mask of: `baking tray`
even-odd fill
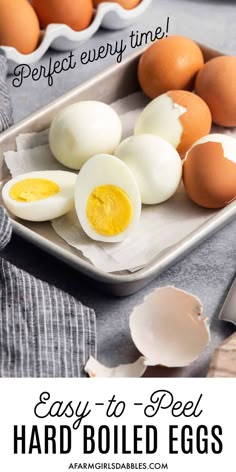
[[[49,223],[31,223],[13,220],[13,229],[17,234],[68,264],[91,279],[102,289],[116,296],[125,296],[134,293],[146,285],[157,276],[231,220],[236,214],[236,202],[232,202],[226,208],[219,210],[216,214],[177,244],[173,246],[157,257],[149,264],[135,273],[127,273],[115,274],[105,273],[94,266],[81,256],[58,236],[56,234]],[[0,182],[1,186],[11,177],[3,158],[3,153],[8,150],[15,150],[15,139],[20,133],[37,132],[49,127],[52,120],[61,109],[71,103],[78,100],[100,100],[109,104],[140,89],[137,79],[137,65],[143,49],[130,56],[119,65],[113,66],[91,80],[79,86],[11,128],[0,135]],[[204,55],[205,61],[222,54],[221,53],[200,45]]]

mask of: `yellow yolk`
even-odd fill
[[[11,188],[9,192],[10,197],[15,200],[19,202],[24,202],[24,203],[42,200],[50,197],[58,193],[60,189],[58,185],[54,182],[46,179],[32,178],[24,179],[14,184]]]
[[[106,236],[114,236],[124,231],[130,224],[132,217],[132,205],[128,196],[121,188],[111,185],[103,185],[95,188],[90,195],[87,202],[86,211],[87,218],[92,228],[99,234]]]

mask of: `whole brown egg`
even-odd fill
[[[211,111],[213,122],[224,127],[232,127],[236,126],[236,57],[230,56],[219,56],[207,62],[197,75],[195,83],[195,91],[208,105]]]
[[[37,47],[40,37],[40,28],[38,19],[34,10],[27,0],[0,0],[0,46],[8,46],[16,48],[21,54],[28,54],[34,51]]]
[[[124,8],[128,10],[131,9],[135,8],[141,1],[142,0],[93,0],[93,2],[96,9],[101,3],[107,3],[113,1],[111,2],[116,3],[118,4]]]
[[[138,68],[138,77],[141,88],[148,97],[152,99],[170,90],[193,90],[194,82],[197,72],[200,70],[204,63],[203,55],[199,46],[192,40],[188,38],[180,36],[171,36],[157,41],[148,48],[141,57]]]
[[[72,28],[73,30],[78,31],[82,30],[88,27],[92,19],[93,15],[93,4],[92,0],[32,0],[32,4],[39,18],[41,26],[45,29],[47,25],[54,23],[65,24]]]

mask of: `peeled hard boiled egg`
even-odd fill
[[[148,97],[152,99],[170,90],[192,90],[196,74],[200,70],[204,63],[203,55],[200,48],[195,42],[188,38],[180,36],[171,36],[163,39],[156,42],[147,49],[141,57],[138,68],[138,76],[141,88]]]
[[[64,171],[36,171],[17,176],[5,184],[2,190],[2,197],[5,205],[12,214],[24,220],[41,222],[53,219],[63,215],[70,211],[74,206],[74,187],[77,175],[73,173]]]
[[[38,44],[40,37],[40,28],[37,16],[33,8],[27,0],[0,0],[0,46],[8,46],[16,48],[21,54],[28,54],[34,51]]]
[[[195,83],[195,92],[207,102],[212,114],[213,122],[219,125],[227,127],[232,127],[236,126],[236,89],[235,85],[236,69],[236,57],[228,56],[219,56],[207,62],[198,74]]]
[[[92,0],[32,0],[32,4],[40,20],[41,25],[44,29],[48,25],[52,23],[59,23],[65,24],[72,28],[73,30],[78,31],[82,30],[88,27],[92,19],[93,15],[93,4]]]
[[[88,159],[93,156],[101,153],[112,154],[120,141],[122,132],[122,128],[120,119],[116,112],[108,105],[104,103],[96,101],[82,101],[73,104],[67,107],[55,117],[51,125],[49,133],[49,143],[52,153],[59,162],[70,168],[79,170]]]
[[[191,92],[180,90],[174,90],[161,95],[148,104],[141,114],[135,126],[134,134],[155,134],[166,140],[174,146],[182,157],[196,140],[204,136],[210,132],[212,122],[210,110],[204,101],[199,97]]]
[[[186,191],[191,200],[201,206],[208,208],[222,208],[235,199],[236,195],[236,139],[230,136],[219,134],[211,134],[198,140],[191,148],[186,155],[183,165],[183,179]]]
[[[176,191],[180,183],[182,175],[182,163],[179,155],[172,145],[158,136],[145,134],[147,135],[139,135],[128,138],[119,145],[114,154],[127,165],[134,176],[140,190],[142,203],[147,204],[155,204],[163,202],[171,197]]]
[[[111,155],[101,154],[93,157],[83,166],[78,176],[75,187],[75,205],[78,218],[83,229],[88,236],[94,240],[106,242],[118,242],[124,240],[135,228],[139,220],[141,212],[141,199],[139,190],[134,178],[127,166],[117,158]]]

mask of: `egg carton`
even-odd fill
[[[42,38],[38,48],[30,54],[22,54],[13,47],[3,46],[0,47],[0,52],[5,55],[9,62],[9,72],[13,72],[15,67],[20,64],[33,64],[39,61],[50,47],[58,51],[66,51],[75,49],[83,42],[89,39],[97,32],[100,27],[111,30],[117,30],[125,28],[136,22],[138,18],[142,15],[152,2],[152,0],[141,0],[140,4],[132,10],[126,10],[118,4],[112,2],[100,4],[89,27],[84,30],[78,32],[73,30],[65,24],[50,24],[42,34]]]

